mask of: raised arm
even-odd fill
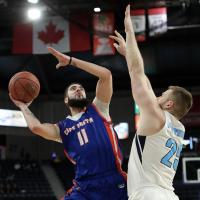
[[[130,15],[130,4],[126,9],[124,22],[126,35],[126,59],[131,80],[132,93],[134,98],[140,109],[140,123],[138,132],[143,132],[141,133],[149,134],[154,133],[161,129],[164,124],[165,120],[164,112],[163,111],[158,103],[157,99],[153,91],[150,83],[144,72],[144,66],[143,59],[139,50],[136,40],[134,32]]]
[[[120,54],[126,58],[126,56],[127,54],[129,57],[129,51],[126,55],[126,47],[126,42],[122,35],[117,31],[115,29],[115,35],[110,35],[109,37],[113,39],[116,42],[113,44],[116,49],[118,52]],[[150,83],[148,77],[145,77],[147,84],[149,90],[152,90],[151,84]],[[143,66],[143,62],[140,52],[139,53],[139,58],[141,61]],[[137,60],[136,58],[135,60]],[[143,73],[144,75],[144,72]]]
[[[56,68],[61,68],[59,67],[67,66],[69,63],[75,67],[76,67],[85,71],[99,78],[96,88],[96,97],[101,101],[107,103],[109,103],[111,99],[113,91],[112,84],[112,76],[110,70],[95,64],[89,62],[83,61],[79,59],[65,55],[50,47],[48,49],[50,53],[56,57],[59,63],[57,64]]]
[[[30,110],[28,107],[31,104],[26,104],[19,101],[13,99],[11,95],[10,94],[10,98],[13,102],[22,112],[29,128],[33,133],[42,137],[46,139],[55,141],[60,142],[61,142],[61,140],[59,132],[59,128],[54,124],[45,123],[41,123],[34,115]]]

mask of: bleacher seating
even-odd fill
[[[56,200],[55,196],[40,166],[37,162],[22,161],[16,160],[10,160],[2,161],[1,159],[0,164],[0,199],[3,200],[24,200],[22,199],[31,200]]]

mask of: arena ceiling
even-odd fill
[[[133,8],[147,8],[164,6],[168,7],[168,15],[169,19],[168,24],[170,28],[167,34],[157,39],[149,39],[144,43],[140,45],[142,49],[149,49],[154,51],[155,57],[154,61],[158,68],[155,73],[149,76],[155,87],[164,87],[168,85],[171,79],[175,84],[180,84],[187,87],[198,86],[199,82],[200,68],[200,58],[199,54],[200,46],[200,5],[198,0],[133,0]],[[32,72],[39,78],[42,88],[41,92],[47,94],[62,93],[66,84],[72,81],[81,81],[90,91],[95,88],[96,79],[88,74],[71,67],[69,69],[55,70],[56,60],[50,55],[12,55],[13,24],[26,20],[25,12],[30,5],[26,0],[0,0],[0,90],[7,90],[7,86],[10,78],[17,72],[24,70]],[[92,16],[94,6],[100,6],[103,11],[110,11],[114,12],[116,21],[115,28],[124,34],[123,20],[124,16],[124,10],[127,4],[132,1],[120,0],[104,0],[106,1],[94,0],[40,0],[39,5],[43,7],[45,15],[59,15],[69,20],[70,14],[82,12],[87,12]],[[117,54],[112,56],[93,56],[92,51],[71,53],[70,51],[70,55],[108,67],[112,71],[114,78],[114,86],[116,90],[126,90],[130,88],[130,83],[125,60]],[[93,31],[91,26],[87,31],[92,35]],[[167,57],[169,54],[173,58],[169,61]]]

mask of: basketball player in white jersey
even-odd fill
[[[129,200],[178,200],[178,198],[173,191],[173,181],[176,171],[182,146],[183,139],[185,131],[183,124],[179,120],[190,110],[192,103],[192,96],[188,91],[181,87],[175,86],[170,86],[160,97],[156,98],[149,81],[144,72],[144,67],[143,60],[137,45],[130,15],[130,6],[127,6],[124,20],[126,36],[126,42],[123,38],[117,31],[115,32],[116,36],[109,36],[117,42],[114,45],[118,52],[126,57],[126,59],[130,76],[133,97],[140,110],[140,120],[137,132],[134,138],[130,155],[128,167],[128,192]]]

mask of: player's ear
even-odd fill
[[[168,100],[166,106],[168,109],[172,108],[174,106],[174,102],[172,100]]]
[[[65,97],[64,102],[66,105],[68,102],[68,97]]]

